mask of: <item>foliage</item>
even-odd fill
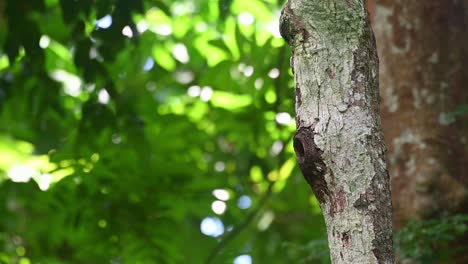
[[[409,259],[418,260],[422,263],[445,263],[453,253],[458,250],[462,252],[466,250],[465,248],[451,248],[454,243],[449,243],[463,236],[468,229],[468,215],[457,215],[453,216],[445,216],[439,219],[434,219],[422,221],[411,221],[401,230],[396,235],[395,239],[397,251],[402,259]]]
[[[255,263],[309,263],[311,251],[323,262],[328,262],[325,247],[314,247],[314,241],[325,237],[324,225],[318,205],[296,166],[291,140],[294,129],[292,75],[289,69],[289,50],[277,33],[279,11],[283,1],[271,0],[83,0],[7,0],[0,3],[0,263],[204,263],[212,254],[214,263],[228,263],[241,254],[249,254]],[[208,236],[200,232],[200,224],[208,218],[222,221],[224,236]],[[210,206],[227,204],[227,211],[218,216]],[[223,201],[212,195],[215,189],[230,196]],[[238,204],[252,199],[251,206]]]
[[[300,263],[325,263],[329,261],[329,254],[330,254],[328,246],[328,242],[325,238],[321,240],[313,240],[307,243],[302,245],[298,245],[293,243],[285,242],[284,246],[286,254],[291,254],[293,259],[298,259]]]
[[[289,49],[279,36],[277,23],[282,0],[83,0],[7,0],[0,3],[0,263],[205,263],[230,263],[240,255],[250,255],[255,263],[329,263],[324,225],[319,206],[296,166],[291,140],[294,129],[292,75],[289,68]],[[466,230],[466,217],[458,217],[436,222],[411,223],[396,236],[402,256],[427,261],[437,259],[429,244],[443,245]],[[223,225],[207,235],[199,230],[206,221]],[[460,107],[454,115],[467,113],[465,107]]]

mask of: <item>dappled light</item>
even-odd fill
[[[225,163],[220,161],[218,162],[216,162],[215,165],[215,169],[217,172],[221,172],[225,170]]]
[[[286,112],[276,113],[276,122],[283,125],[287,125],[291,124],[292,120],[292,118],[290,114]]]
[[[224,213],[226,211],[227,207],[226,203],[222,201],[214,201],[211,206],[212,209],[214,213],[220,215]]]
[[[202,88],[200,92],[200,98],[201,100],[206,102],[210,100],[213,94],[213,89],[211,87],[207,86],[206,86]]]
[[[238,18],[238,22],[242,25],[250,25],[254,23],[255,19],[253,15],[247,12],[243,12],[239,14]]]
[[[111,15],[107,15],[95,21],[95,24],[97,28],[105,29],[109,28],[112,24],[112,17]]]
[[[279,70],[280,69],[275,68],[271,70],[268,74],[269,77],[273,79],[274,79],[278,78],[280,73]]]
[[[63,88],[65,93],[69,95],[74,97],[78,97],[81,93],[82,89],[82,82],[80,78],[79,77],[64,70],[59,69],[51,72],[51,76],[54,80],[59,81],[63,83]]]
[[[247,209],[251,207],[252,201],[250,197],[246,195],[242,195],[238,200],[237,204],[240,209]]]
[[[127,37],[130,38],[134,37],[133,36],[133,32],[131,28],[127,25],[122,29],[122,34]]]
[[[234,260],[234,264],[252,264],[252,259],[250,255],[241,255],[237,257]]]
[[[260,231],[264,231],[267,230],[273,221],[275,217],[274,213],[271,211],[266,211],[261,217],[259,221],[258,222],[257,227]]]
[[[216,198],[220,200],[225,201],[229,200],[230,196],[229,192],[227,190],[221,189],[214,189],[212,193]]]
[[[182,63],[188,63],[190,59],[187,49],[185,45],[181,43],[178,43],[174,45],[174,47],[172,53],[175,59],[181,62]]]
[[[106,89],[101,89],[98,93],[98,101],[102,104],[108,104],[110,99],[110,98],[109,94]]]
[[[224,233],[224,226],[222,222],[219,218],[215,217],[208,217],[204,219],[203,219],[200,226],[201,232],[205,235],[214,237],[218,237]]]
[[[325,235],[319,204],[310,202],[310,193],[295,162],[292,138],[295,129],[292,73],[289,68],[289,49],[279,34],[278,20],[283,1],[269,0],[243,0],[111,1],[9,1],[0,5],[0,213],[0,263],[55,263],[232,263],[237,264],[299,262],[307,258],[309,254],[292,249],[283,254],[283,241],[299,243],[324,239]],[[312,224],[313,228],[301,231],[296,227]],[[318,263],[327,263],[329,257],[323,256]]]
[[[143,66],[143,70],[146,71],[150,71],[154,66],[154,59],[150,57],[150,58],[147,59]]]
[[[47,174],[42,174],[38,176],[36,180],[40,189],[43,191],[45,191],[49,189],[51,182],[52,184],[53,177],[51,174],[45,173]]]
[[[50,39],[47,35],[43,35],[43,37],[42,35],[39,41],[39,45],[42,49],[46,49],[49,45],[50,43]]]
[[[7,171],[7,174],[10,179],[14,182],[27,182],[36,175],[39,174],[34,169],[27,166],[17,165],[15,165]]]

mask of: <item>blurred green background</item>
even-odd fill
[[[7,0],[0,3],[0,263],[89,263],[329,263],[325,229],[319,206],[297,167],[291,140],[295,129],[292,73],[289,68],[289,49],[278,33],[278,18],[284,1],[272,0]]]
[[[296,165],[291,139],[295,131],[294,110],[294,83],[289,65],[290,50],[279,34],[278,21],[284,0],[0,0],[0,264],[129,263],[232,263],[236,264],[267,263],[330,263],[325,227],[318,203]],[[436,263],[449,258],[455,241],[468,230],[468,215],[456,215],[420,222],[411,222],[395,235],[397,255],[426,263]]]

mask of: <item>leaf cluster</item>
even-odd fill
[[[289,67],[288,48],[276,32],[280,6],[278,1],[240,0],[231,1],[191,0],[80,0],[6,0],[0,4],[0,263],[202,263],[214,252],[216,262],[231,262],[242,253],[250,255],[255,263],[280,263],[300,261],[303,257],[295,248],[283,247],[285,241],[299,245],[324,237],[324,226],[318,206],[296,166],[291,139],[295,126],[293,118],[293,80]],[[206,236],[199,228],[206,217],[215,217],[222,221],[224,235],[216,237]],[[220,240],[241,226],[246,226],[229,243],[215,251]],[[225,203],[227,210],[218,216],[211,207],[215,201]],[[229,200],[221,201],[212,194],[219,188],[229,193]],[[251,207],[238,206],[241,197],[250,197]]]
[[[468,229],[468,215],[457,215],[453,216],[445,216],[440,218],[422,221],[411,221],[395,235],[395,242],[397,251],[402,259],[409,259],[421,261],[421,263],[439,263],[447,261],[457,253],[464,252],[466,249],[461,242],[458,247],[454,247],[454,241],[463,237]]]

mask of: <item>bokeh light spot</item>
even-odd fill
[[[242,195],[238,200],[237,204],[240,209],[247,209],[251,206],[252,202],[251,198],[250,197],[246,195]]]
[[[234,260],[234,264],[252,264],[252,259],[250,255],[241,255],[237,257]]]
[[[208,236],[217,237],[223,234],[224,232],[224,225],[220,219],[216,217],[207,217],[202,220],[200,227],[202,233]]]
[[[220,200],[225,201],[229,200],[230,196],[229,192],[227,190],[221,189],[214,189],[212,193],[216,198]]]
[[[243,25],[250,25],[254,23],[255,19],[253,15],[247,12],[242,12],[238,17],[238,22]]]
[[[211,206],[213,212],[219,215],[223,214],[226,210],[227,206],[225,202],[221,201],[214,201]]]
[[[109,28],[112,24],[112,17],[111,15],[107,15],[103,17],[102,18],[95,21],[95,25],[99,28],[105,29]]]

